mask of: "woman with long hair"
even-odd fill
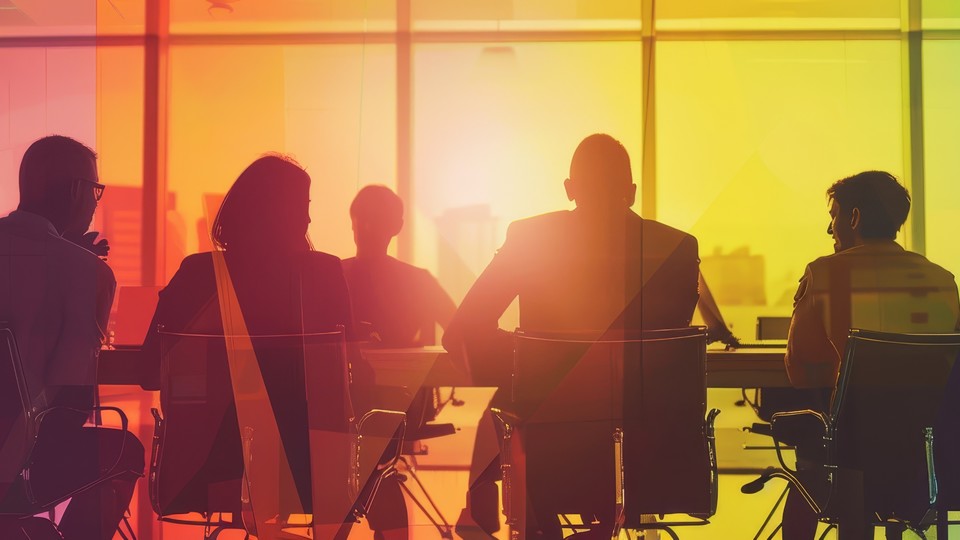
[[[325,385],[318,397],[311,394],[311,411],[323,411],[308,418],[303,364],[311,359],[299,336],[341,328],[350,336],[353,327],[349,297],[339,258],[313,250],[308,238],[310,177],[302,167],[289,157],[274,154],[262,156],[246,168],[230,188],[212,225],[211,237],[216,251],[189,255],[160,295],[152,326],[144,345],[145,357],[152,362],[153,373],[143,387],[161,390],[161,403],[168,409],[164,434],[169,438],[178,432],[170,417],[174,409],[161,384],[161,365],[168,365],[160,341],[169,350],[171,335],[240,336],[251,345],[256,358],[253,380],[265,398],[252,406],[276,426],[270,432],[279,434],[293,486],[283,487],[284,466],[281,458],[279,505],[312,512],[311,470],[308,428],[329,433],[347,433],[352,412],[347,385],[346,362],[341,370],[321,362],[322,378]],[[250,425],[243,417],[249,406],[245,400],[239,410],[230,393],[226,393],[225,406],[202,408],[178,423],[207,423],[182,430],[194,434],[191,456],[164,455],[167,470],[182,466],[190,479],[173,499],[196,501],[199,506],[215,507],[211,487],[229,485],[225,498],[239,505],[243,460],[239,425]],[[238,376],[235,357],[230,357],[236,338],[216,340],[220,349],[203,351],[201,356],[207,363],[207,396],[249,383],[249,369]],[[277,337],[287,344],[277,349]],[[350,501],[342,509],[349,513]],[[325,502],[330,494],[321,494]]]

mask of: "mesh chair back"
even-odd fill
[[[0,323],[0,500],[5,495],[22,470],[34,443],[34,424],[28,393],[15,337],[12,331],[6,323]]]
[[[161,331],[161,405],[164,416],[157,455],[151,465],[151,499],[159,516],[196,512],[239,512],[241,508],[241,482],[244,470],[243,444],[237,413],[237,401],[241,399],[262,399],[264,387],[272,410],[295,485],[280,487],[280,507],[300,510],[311,508],[311,487],[308,425],[335,426],[342,430],[350,414],[344,404],[349,403],[342,331],[291,335],[237,336],[175,333]],[[231,371],[227,346],[235,347],[236,341],[252,344],[256,362]],[[304,370],[308,368],[326,393],[309,406],[322,410],[322,418],[309,420]],[[257,462],[271,466],[263,453]]]
[[[960,334],[928,335],[895,334],[853,329],[850,334],[831,408],[834,446],[831,452],[832,458],[839,467],[863,471],[866,510],[884,517],[894,517],[919,523],[931,505],[924,430],[935,426],[948,379],[960,349]]]
[[[715,464],[708,448],[705,418],[706,412],[706,331],[702,327],[643,332],[643,343],[636,346],[625,367],[624,470],[626,513],[628,525],[642,514],[686,513],[701,516],[711,516],[714,510]]]
[[[939,489],[938,502],[941,508],[956,510],[960,510],[960,455],[960,363],[955,361],[951,374],[947,382],[943,401],[935,429],[935,441],[934,448]]]
[[[706,397],[705,360],[706,332],[702,327],[640,332],[609,332],[603,335],[539,334],[516,333],[512,395],[512,402],[521,421],[526,488],[552,475],[558,478],[558,490],[546,490],[538,498],[549,497],[553,506],[573,509],[610,508],[615,504],[613,430],[622,427],[626,526],[643,514],[680,513],[711,515],[713,476],[705,430]],[[583,442],[585,438],[597,439],[594,443]],[[593,505],[582,503],[592,499]]]

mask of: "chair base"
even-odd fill
[[[401,456],[400,461],[405,465],[404,474],[399,473],[401,482],[400,486],[403,491],[426,517],[437,530],[441,538],[449,540],[453,540],[453,527],[444,516],[424,485],[416,474],[415,468],[410,465],[406,458]],[[406,480],[408,476],[414,480],[421,492],[426,498],[436,516],[436,518],[415,495],[406,483]]]

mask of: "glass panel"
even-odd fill
[[[941,29],[956,30],[960,29],[960,4],[954,0],[923,0],[922,5],[922,24],[924,29]]]
[[[329,0],[325,1],[301,0],[240,1],[236,0],[170,0],[170,30],[172,35],[183,34],[291,34],[321,32],[363,32],[367,31],[392,32],[395,28],[395,2],[391,0]]]
[[[98,90],[96,108],[98,161],[101,180],[108,187],[98,208],[95,225],[111,243],[109,262],[120,286],[141,285],[141,218],[142,198],[144,107],[143,100],[144,72],[142,47],[98,47],[97,52],[97,86]],[[175,253],[182,252],[182,245],[172,241],[167,248]]]
[[[46,135],[57,134],[69,136],[97,150],[96,106],[97,102],[97,55],[94,47],[59,47],[37,48],[0,48],[0,215],[5,215],[15,208],[19,201],[18,174],[20,161],[24,152],[33,141]]]
[[[895,41],[806,41],[802,42],[667,42],[658,44],[657,72],[658,124],[658,218],[667,224],[689,231],[699,238],[702,270],[728,321],[740,338],[752,338],[757,315],[790,315],[797,284],[807,262],[832,252],[832,241],[826,233],[828,218],[825,190],[836,180],[864,170],[879,169],[902,175],[900,44]]]
[[[960,275],[960,252],[957,248],[956,234],[958,213],[960,209],[960,185],[956,182],[960,171],[960,155],[956,150],[956,141],[960,139],[960,105],[957,101],[957,92],[960,87],[960,72],[956,68],[960,60],[960,41],[925,41],[923,45],[925,174],[926,204],[926,254],[932,261],[945,267],[956,275]]]
[[[370,182],[393,186],[396,165],[395,52],[391,45],[330,45],[326,46],[180,46],[171,49],[171,90],[168,186],[184,222],[186,254],[210,249],[208,215],[215,216],[221,197],[247,165],[268,151],[293,155],[312,176],[311,237],[316,248],[345,258],[354,254],[348,208],[357,189]]]
[[[0,0],[0,35],[7,37],[46,36],[91,36],[96,34],[97,12],[97,0],[80,0],[65,2],[58,0]]]
[[[851,29],[898,29],[900,25],[900,0],[845,0],[841,2],[808,2],[756,0],[727,0],[720,2],[706,2],[699,0],[672,0],[656,3],[657,30],[800,30]]]
[[[430,268],[455,300],[460,299],[503,241],[506,227],[513,220],[549,211],[573,208],[562,187],[574,149],[587,134],[606,132],[622,141],[631,155],[635,183],[640,183],[642,150],[641,47],[639,43],[576,43],[425,45],[415,47],[414,66],[414,202],[416,225],[416,264]]]
[[[101,36],[110,35],[144,35],[145,25],[146,1],[128,2],[117,0],[96,0],[96,13],[97,35]]]
[[[490,30],[640,30],[641,2],[634,0],[611,0],[600,2],[593,0],[471,0],[452,2],[445,0],[411,0],[411,10],[414,30]]]

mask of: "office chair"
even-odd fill
[[[934,458],[936,419],[945,395],[946,384],[960,349],[960,334],[899,334],[851,329],[828,414],[807,410],[780,412],[772,416],[774,441],[779,443],[779,433],[785,430],[796,431],[796,422],[814,423],[822,443],[822,466],[799,472],[788,468],[778,450],[781,468],[768,471],[742,489],[758,490],[771,478],[783,478],[798,491],[823,522],[843,528],[845,520],[866,519],[867,525],[911,529],[924,538],[922,531],[934,523],[939,495],[937,463]],[[867,517],[850,515],[860,502]]]
[[[948,511],[960,511],[960,439],[960,369],[960,362],[955,361],[953,369],[947,382],[944,397],[935,428],[937,437],[934,446],[934,452],[939,490],[937,502],[937,538],[947,538],[949,525],[959,525],[960,521],[949,521]]]
[[[404,413],[379,410],[369,412],[350,428],[349,377],[342,327],[333,331],[301,334],[252,336],[176,333],[161,328],[161,412],[154,409],[155,429],[150,467],[150,497],[159,521],[204,526],[204,537],[214,539],[229,528],[276,536],[286,527],[311,527],[312,521],[290,520],[293,515],[314,515],[317,506],[339,516],[339,521],[359,519],[366,511],[382,477],[393,470],[403,435]],[[386,456],[385,460],[369,459],[369,455]],[[295,474],[310,469],[311,475]]]
[[[676,539],[675,526],[708,524],[716,508],[717,465],[713,425],[718,409],[706,414],[705,327],[635,332],[612,331],[589,334],[530,333],[518,330],[514,335],[514,362],[510,411],[494,410],[504,435],[502,448],[504,507],[512,537],[560,538],[564,531],[615,537],[620,529],[660,529]],[[688,514],[693,520],[642,523],[643,515]],[[568,518],[580,513],[579,522]]]
[[[411,404],[407,410],[412,428],[407,432],[400,461],[405,466],[400,474],[400,487],[419,510],[444,539],[452,539],[453,528],[417,474],[417,458],[429,454],[429,448],[424,441],[454,434],[457,428],[451,423],[433,423],[437,415],[445,403],[440,400],[438,389],[422,387],[415,394]],[[423,503],[406,483],[408,477],[414,481],[433,512]],[[451,393],[450,401],[455,399]]]
[[[452,538],[453,528],[417,474],[417,458],[429,454],[429,447],[423,442],[428,440],[454,434],[457,428],[451,423],[435,423],[436,416],[445,403],[439,396],[439,389],[427,387],[412,388],[376,385],[369,396],[362,400],[390,409],[405,410],[407,417],[407,427],[400,453],[398,463],[403,465],[390,474],[399,482],[399,488],[414,505],[428,520],[442,538]],[[417,485],[416,491],[408,485],[408,479]],[[456,400],[451,396],[450,401]]]
[[[60,538],[60,533],[52,521],[33,516],[46,512],[51,515],[58,504],[98,485],[129,474],[128,470],[116,470],[123,450],[118,453],[117,461],[96,479],[78,488],[49,500],[39,500],[31,486],[30,477],[31,457],[43,419],[48,415],[63,411],[87,413],[110,411],[118,414],[123,432],[128,431],[128,420],[123,411],[116,407],[94,407],[87,410],[79,410],[61,406],[51,407],[41,411],[31,403],[31,396],[37,395],[29,390],[15,336],[9,324],[0,321],[0,528],[5,535],[22,534],[21,538]],[[118,529],[120,536],[136,538],[129,523],[124,517],[125,530]]]

